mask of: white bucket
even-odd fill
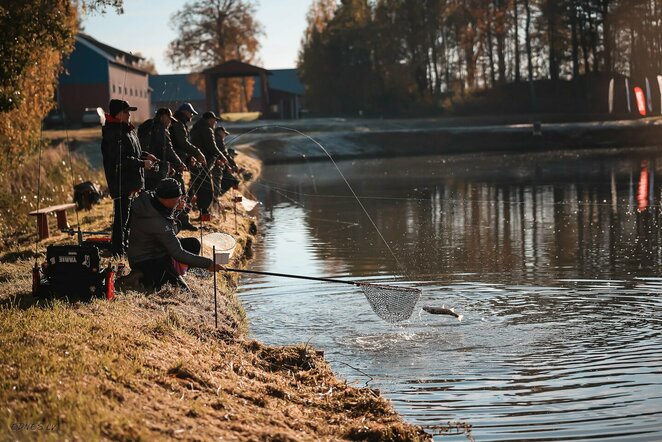
[[[213,233],[202,236],[203,254],[213,258],[212,251],[215,251],[215,255],[216,263],[223,265],[229,264],[230,260],[232,257],[236,244],[236,240],[230,235],[218,232],[220,233]]]

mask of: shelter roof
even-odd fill
[[[202,72],[205,74],[214,75],[220,77],[250,77],[262,74],[271,75],[270,71],[263,68],[236,60],[231,60],[206,69]]]

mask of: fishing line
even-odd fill
[[[73,168],[72,158],[68,130],[68,126],[66,118],[65,120],[65,137],[67,148],[67,153],[69,164],[71,179],[72,190],[75,185],[74,173]],[[74,207],[76,217],[76,221],[78,234],[78,244],[81,245],[82,241],[82,236],[81,232],[78,207],[77,203]]]
[[[120,231],[121,233],[120,238],[121,242],[120,247],[122,251],[121,257],[124,253],[124,234],[125,234],[122,204],[122,166],[124,155],[123,136],[122,132],[123,128],[122,122],[120,124],[119,152],[118,173],[118,204],[120,220]],[[124,100],[126,91],[126,81],[128,69],[125,65],[124,71],[123,86],[122,85],[121,96],[122,100]],[[118,213],[114,211],[113,220],[113,224],[115,224],[114,216]],[[117,228],[113,227],[113,233],[116,233]],[[112,233],[111,235],[111,242],[112,240]]]
[[[229,147],[242,137],[260,129],[267,128],[275,128],[293,132],[302,136],[310,141],[320,148],[330,160],[337,171],[357,202],[379,236],[381,240],[395,261],[398,267],[406,274],[406,269],[399,260],[372,218],[341,170],[333,158],[323,145],[308,135],[296,129],[278,125],[263,125],[241,134],[232,139],[228,144]]]
[[[37,195],[37,211],[41,210],[40,209],[40,196],[41,174],[42,148],[43,126],[43,120],[40,127],[39,144],[38,164]],[[35,268],[38,264],[38,260],[37,256],[38,252],[38,248],[39,234],[35,238]]]
[[[314,198],[345,199],[353,199],[352,195],[324,194],[318,194],[301,192],[270,184],[264,184],[273,182],[260,178],[260,182],[254,182],[254,184],[273,190],[285,197],[282,193],[287,193],[305,197]],[[456,199],[444,199],[447,203],[462,204],[472,203],[489,204],[495,204],[506,203],[512,205],[523,205],[528,202],[519,200],[514,201],[510,200],[486,200],[480,199],[476,200]],[[428,202],[432,200],[432,197],[428,198],[377,196],[362,196],[359,197],[363,200],[405,201],[410,202]],[[579,205],[590,205],[611,207],[613,204],[610,202],[573,201],[572,203]],[[540,207],[568,206],[571,202],[543,203],[536,204]],[[660,204],[649,204],[648,208],[662,207]]]

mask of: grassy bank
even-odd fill
[[[223,274],[219,279],[219,327],[215,329],[213,317],[214,304],[211,275],[204,270],[186,276],[193,292],[185,293],[168,287],[153,295],[127,291],[112,302],[101,301],[73,304],[60,301],[36,304],[29,294],[33,244],[18,243],[0,253],[0,330],[2,342],[0,356],[0,433],[13,440],[322,440],[428,440],[419,428],[403,423],[386,400],[372,389],[357,389],[336,378],[320,354],[308,346],[268,347],[248,338],[246,315],[234,293],[238,282],[235,275]],[[247,214],[241,215],[237,234],[239,253],[235,253],[233,267],[246,265],[255,231],[255,221]],[[111,202],[106,200],[91,211],[80,214],[83,230],[108,227]],[[220,217],[210,227],[234,234],[234,216]],[[39,245],[40,254],[48,243],[72,241],[61,235]],[[222,205],[230,206],[228,194]]]
[[[11,247],[34,239],[36,228],[35,218],[28,215],[30,211],[48,206],[72,202],[73,185],[86,181],[102,182],[103,178],[101,171],[93,169],[85,158],[75,154],[69,155],[63,143],[57,143],[44,148],[41,155],[35,154],[28,156],[18,164],[0,171],[0,244],[2,248]]]

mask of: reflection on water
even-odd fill
[[[446,157],[357,161],[338,163],[396,256],[392,256],[332,166],[320,163],[291,166],[270,166],[253,190],[265,204],[262,239],[253,269],[371,281],[406,281],[423,289],[423,296],[410,320],[395,327],[376,318],[360,290],[329,284],[311,284],[265,277],[245,278],[240,294],[247,307],[254,335],[267,343],[284,344],[307,341],[323,349],[340,376],[381,389],[408,420],[428,427],[456,420],[472,423],[476,440],[522,440],[596,439],[662,440],[662,277],[662,239],[659,234],[661,188],[654,179],[661,174],[654,154],[644,158],[594,158],[557,154],[532,156]],[[454,306],[466,318],[462,321],[423,312],[420,306]]]

